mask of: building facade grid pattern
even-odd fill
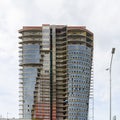
[[[20,44],[20,49],[19,53],[20,59],[19,58],[20,66],[20,76],[19,97],[20,104],[19,111],[20,119],[37,120],[88,120],[89,98],[90,93],[91,75],[91,71],[93,52],[93,34],[84,27],[80,26],[53,25],[47,25],[43,25],[39,27],[24,27],[18,32],[22,34],[19,38],[21,39]]]

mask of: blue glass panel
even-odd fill
[[[23,86],[24,101],[24,107],[23,105],[24,109],[24,118],[29,119],[27,118],[31,118],[31,114],[32,106],[34,102],[34,93],[36,80],[37,74],[37,68],[33,67],[23,67],[23,84],[24,88]]]
[[[24,64],[31,63],[39,63],[40,61],[40,48],[39,44],[24,44],[23,47],[23,62]]]
[[[89,94],[89,89],[86,89],[87,87],[89,88],[89,82],[86,81],[90,80],[91,66],[91,49],[85,46],[81,45],[68,45],[68,74],[69,80],[67,85],[71,87],[68,87],[69,96],[68,94],[68,104],[71,105],[67,108],[70,109],[68,113],[68,119],[72,119],[70,118],[76,119],[76,117],[85,119],[87,118],[88,108],[87,104],[89,102],[89,98],[87,97]],[[81,115],[83,114],[78,114],[79,112],[80,111],[85,111],[86,115],[84,116]],[[84,102],[84,107],[80,107],[81,103],[83,104]],[[88,78],[90,79],[85,79]]]

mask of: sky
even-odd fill
[[[120,107],[119,109],[120,101],[120,80],[119,76],[120,62],[120,8],[120,0],[0,0],[0,117],[14,117],[18,118],[18,107],[19,101],[18,103],[19,97],[18,91],[19,75],[19,60],[18,56],[19,46],[18,42],[19,42],[18,36],[21,36],[17,31],[23,27],[21,26],[40,26],[43,24],[54,24],[75,25],[84,26],[88,29],[94,33],[94,57],[93,61],[94,67],[94,120],[104,120],[109,119],[109,71],[106,71],[107,68],[109,68],[111,56],[111,49],[116,47],[116,50],[113,58],[112,71],[112,116],[116,115],[119,120],[120,116]]]

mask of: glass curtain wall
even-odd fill
[[[68,45],[68,78],[69,76],[68,85],[68,106],[68,119],[71,120],[87,120],[89,96],[91,72],[91,49],[83,45],[82,45],[70,44],[72,45]]]

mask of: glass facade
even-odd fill
[[[72,45],[68,45],[68,78],[69,76],[68,85],[68,118],[69,120],[73,120],[77,119],[82,120],[87,120],[88,109],[89,95],[90,84],[91,72],[91,57],[92,53],[90,48],[86,47],[87,46],[80,45],[70,44]]]
[[[24,64],[33,63],[33,64],[36,63],[40,63],[40,45],[38,44],[23,44],[23,59],[22,57],[23,61],[22,63]]]
[[[34,95],[36,80],[38,73],[38,66],[35,65],[40,63],[41,54],[40,56],[40,45],[37,43],[31,44],[33,43],[26,43],[28,44],[23,44],[22,47],[21,56],[20,60],[21,58],[21,65],[22,65],[20,77],[20,89],[21,87],[20,91],[21,95],[20,98],[21,96],[20,111],[20,118],[31,119],[32,109],[34,102]]]
[[[31,118],[31,114],[32,106],[34,102],[34,98],[33,95],[34,97],[35,86],[37,74],[37,68],[35,67],[23,67],[23,82],[24,88],[23,86],[24,101],[24,107],[23,105],[24,113],[24,118]]]
[[[50,25],[46,24],[38,27],[24,27],[18,32],[22,34],[19,38],[21,39],[20,46],[20,60],[19,58],[20,64],[20,73],[19,100],[20,104],[19,110],[20,120],[40,120],[38,119],[47,120],[88,120],[89,97],[90,93],[91,75],[92,60],[93,48],[93,34],[84,27],[77,26],[55,25]]]

